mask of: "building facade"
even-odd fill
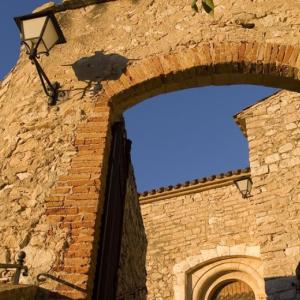
[[[235,289],[257,299],[295,299],[295,271],[299,258],[298,182],[299,164],[299,111],[300,72],[299,23],[300,9],[298,1],[217,1],[214,17],[192,11],[188,1],[115,1],[107,2],[76,0],[64,0],[61,4],[47,3],[36,11],[53,10],[68,42],[54,47],[49,57],[41,57],[41,64],[51,79],[59,82],[67,96],[54,107],[49,107],[35,70],[22,48],[16,65],[1,83],[0,96],[0,239],[0,262],[13,262],[18,252],[23,249],[27,254],[26,264],[29,268],[29,277],[22,277],[22,283],[42,286],[36,293],[52,292],[73,299],[90,299],[94,296],[105,270],[103,252],[106,245],[103,241],[110,236],[103,219],[109,216],[106,209],[110,193],[113,151],[115,143],[114,124],[122,123],[122,113],[132,106],[154,95],[191,87],[245,83],[272,86],[285,90],[238,114],[236,118],[249,142],[251,171],[245,171],[253,180],[252,198],[246,200],[241,198],[233,184],[233,179],[246,174],[231,174],[186,186],[142,196],[140,200],[146,235],[142,221],[129,161],[125,178],[120,175],[120,186],[128,186],[118,194],[123,202],[120,248],[121,261],[114,287],[118,299],[145,299],[147,280],[148,299],[186,299],[181,297],[208,297],[219,298]],[[56,280],[37,281],[37,276],[43,272],[72,284],[73,288]],[[151,213],[160,211],[156,229]],[[195,209],[194,221],[189,220],[189,205]],[[216,272],[210,277],[205,277],[207,267]],[[211,277],[220,279],[222,283],[212,283]],[[174,232],[176,228],[184,235],[179,238]],[[120,140],[127,138],[124,133],[119,135]],[[221,273],[219,265],[226,266]],[[179,206],[186,215],[181,216]],[[178,246],[173,244],[178,237]]]
[[[273,299],[297,299],[296,287],[297,281],[295,274],[299,261],[298,229],[300,224],[298,209],[299,190],[298,173],[299,156],[298,129],[295,125],[300,116],[298,110],[299,94],[281,91],[234,116],[249,142],[250,160],[251,169],[239,170],[196,180],[172,187],[163,188],[145,193],[140,197],[143,218],[148,242],[147,255],[147,283],[150,299],[223,299],[213,295],[217,292],[221,292],[226,286],[235,283],[237,290],[226,288],[236,295],[225,299]],[[254,185],[249,198],[243,198],[237,187],[235,182],[250,175]],[[251,291],[255,296],[234,297],[242,294]],[[249,284],[249,288],[241,288],[237,282]]]

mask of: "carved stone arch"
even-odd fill
[[[266,299],[264,283],[264,280],[262,276],[255,268],[260,266],[261,262],[259,259],[251,257],[242,257],[239,256],[235,257],[230,257],[220,258],[219,260],[212,263],[208,262],[206,266],[202,266],[198,271],[186,276],[191,276],[198,277],[198,280],[192,290],[192,295],[186,299],[199,300],[210,300],[216,289],[222,284],[231,280],[241,281],[249,285],[255,295],[255,300],[261,300]]]
[[[218,246],[214,249],[202,250],[200,255],[188,258],[181,262],[175,265],[173,269],[175,277],[174,286],[174,295],[176,300],[210,300],[216,289],[226,282],[234,280],[245,282],[252,290],[255,295],[255,300],[266,300],[265,285],[263,274],[263,265],[260,256],[259,247],[253,246],[238,245],[234,246]]]

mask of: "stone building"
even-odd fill
[[[249,285],[246,295],[251,290],[254,296],[237,299],[270,299],[297,299],[295,271],[299,262],[299,235],[298,230],[300,223],[298,210],[299,192],[299,128],[295,125],[300,118],[299,109],[299,94],[282,91],[238,113],[235,118],[249,142],[250,160],[251,169],[239,170],[196,180],[172,187],[163,188],[141,195],[140,199],[143,218],[148,242],[147,255],[147,285],[150,299],[224,299],[214,293],[224,293],[227,286],[243,282]],[[236,181],[251,175],[254,187],[249,198],[243,198],[235,185]],[[236,294],[241,294],[237,289]]]
[[[296,271],[300,256],[299,219],[299,135],[300,47],[299,1],[217,0],[214,17],[191,10],[189,1],[177,0],[169,2],[158,0],[132,1],[64,0],[61,4],[47,3],[36,11],[53,10],[68,42],[54,47],[49,57],[41,56],[40,62],[50,78],[59,82],[66,96],[53,107],[49,107],[38,77],[23,48],[16,65],[0,84],[0,263],[13,263],[19,250],[25,250],[29,276],[21,278],[22,286],[0,285],[0,299],[114,299],[213,299],[240,294],[246,299],[298,299]],[[147,193],[138,197],[129,155],[130,144],[126,139],[122,114],[128,108],[152,96],[186,87],[247,83],[277,87],[284,90],[236,115],[236,120],[249,142],[250,168]],[[251,177],[253,184],[250,198],[243,199],[233,183],[244,176]],[[40,283],[37,278],[41,273],[53,276]],[[5,271],[1,273],[2,281],[9,277]]]

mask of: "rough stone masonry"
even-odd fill
[[[251,177],[255,187],[250,198],[243,199],[234,182],[250,173],[249,169],[198,180],[179,185],[142,194],[140,198],[142,213],[148,241],[147,256],[147,282],[149,299],[194,299],[195,295],[189,295],[188,286],[188,278],[206,263],[208,264],[222,257],[238,256],[237,261],[242,262],[242,256],[259,257],[262,272],[261,276],[265,282],[264,287],[259,291],[261,299],[297,299],[296,291],[292,284],[295,280],[294,275],[300,256],[299,229],[300,224],[299,207],[299,166],[300,162],[299,151],[299,93],[279,92],[267,99],[258,103],[236,115],[236,119],[239,123],[249,142]],[[195,293],[197,285],[194,281],[190,288]],[[184,274],[182,282],[180,274]],[[254,279],[260,281],[259,277]]]
[[[111,124],[120,119],[123,111],[133,105],[153,95],[190,87],[221,84],[244,83],[268,85],[296,92],[300,91],[299,23],[300,5],[297,0],[279,1],[216,0],[215,18],[201,12],[197,14],[191,10],[189,0],[160,1],[117,1],[109,2],[68,0],[59,5],[49,3],[36,10],[54,10],[67,40],[66,44],[56,46],[48,57],[41,57],[40,62],[52,81],[59,81],[68,96],[54,107],[49,108],[35,70],[22,48],[17,64],[0,84],[0,262],[13,262],[19,249],[26,251],[30,274],[22,283],[35,284],[37,274],[47,272],[85,289],[86,293],[75,291],[65,286],[46,281],[43,287],[75,299],[90,299],[92,294],[99,241],[101,237],[101,221],[111,137]],[[241,236],[221,240],[216,236],[213,244],[180,252],[176,261],[171,253],[164,261],[177,265],[192,255],[197,257],[197,273],[181,266],[172,271],[170,264],[166,267],[171,273],[164,278],[164,271],[148,275],[148,297],[176,297],[189,292],[182,290],[182,274],[188,273],[192,282],[204,269],[198,268],[203,263],[202,250],[217,249],[221,246],[228,247],[245,244],[245,250],[235,250],[238,255],[251,256],[243,265],[253,264],[260,270],[257,276],[271,282],[275,280],[287,280],[284,284],[266,284],[267,292],[275,299],[295,299],[295,289],[289,285],[294,280],[295,268],[299,258],[298,181],[298,94],[286,91],[236,116],[248,136],[253,195],[249,204],[238,200],[237,208],[242,204],[243,222],[249,222],[249,231],[230,220],[220,221],[216,215],[210,221],[210,226],[229,226],[231,232],[241,228]],[[130,237],[123,239],[139,243],[135,247],[144,253],[145,238],[135,239],[136,234],[143,235],[138,208],[132,208],[137,212],[133,228],[125,231]],[[238,197],[231,185],[204,193],[207,202]],[[135,280],[127,280],[119,291],[120,295],[131,295],[128,291],[143,290]],[[136,263],[136,269],[124,262],[122,274],[129,267],[128,277],[145,276],[144,267]],[[202,225],[196,225],[201,240],[208,238],[206,231],[208,219],[201,214]],[[163,246],[148,237],[149,253]],[[152,289],[153,276],[161,281],[159,288]],[[185,233],[191,234],[191,242],[198,234],[192,232],[192,223]],[[185,206],[193,197],[189,195],[178,202]],[[215,265],[229,253],[215,256]],[[145,219],[146,230],[151,238],[149,222]],[[231,265],[238,264],[233,257]],[[257,293],[262,297],[260,285]]]

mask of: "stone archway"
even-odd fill
[[[199,256],[189,257],[185,260],[175,265],[173,269],[174,273],[176,279],[174,283],[174,299],[179,300],[199,300],[212,300],[212,297],[218,289],[228,283],[237,281],[246,283],[253,292],[255,296],[255,300],[266,300],[264,277],[263,279],[263,268],[259,248],[254,246],[248,246],[244,247],[239,245],[230,247],[218,246],[216,248],[205,251]]]
[[[300,48],[287,45],[271,44],[262,44],[244,41],[239,43],[231,42],[203,44],[196,48],[188,49],[166,55],[163,54],[147,58],[129,66],[117,81],[110,81],[104,84],[104,92],[102,96],[110,101],[115,109],[120,112],[150,97],[164,93],[187,88],[213,85],[244,84],[255,84],[281,88],[293,91],[300,91],[300,71],[299,73],[300,63]]]
[[[300,49],[294,46],[274,44],[261,44],[254,42],[227,42],[225,43],[215,43],[201,44],[196,48],[184,50],[168,54],[162,54],[143,59],[129,66],[119,79],[104,82],[102,90],[95,104],[94,114],[85,123],[78,126],[75,144],[79,146],[77,152],[74,156],[66,176],[58,179],[56,186],[64,186],[67,179],[69,188],[65,196],[63,192],[56,193],[56,188],[52,190],[50,197],[73,197],[69,194],[73,187],[73,181],[68,176],[74,178],[78,172],[78,162],[92,154],[94,164],[100,167],[98,173],[100,180],[79,183],[75,182],[75,188],[88,185],[96,190],[100,190],[100,200],[95,194],[95,200],[91,207],[95,219],[88,224],[89,228],[98,228],[91,233],[91,240],[85,243],[93,250],[88,269],[92,268],[88,278],[91,288],[93,284],[94,269],[91,267],[96,260],[97,254],[97,247],[94,241],[99,233],[101,213],[105,187],[105,179],[110,148],[111,135],[110,127],[115,121],[120,119],[123,112],[130,107],[152,96],[180,89],[211,85],[219,85],[245,83],[252,84],[257,84],[276,87],[294,91],[300,91]],[[47,216],[56,216],[55,206],[47,209]],[[73,255],[72,249],[76,248],[76,241],[65,251],[67,255]],[[88,178],[94,178],[96,173],[92,170],[84,174]],[[80,205],[75,203],[67,210],[73,209],[78,210]],[[104,140],[99,141],[96,136],[100,136]]]
[[[48,285],[53,290],[57,290],[73,298],[81,299],[90,298],[93,288],[98,246],[102,228],[101,224],[111,138],[111,124],[120,118],[124,110],[154,95],[186,88],[211,85],[246,83],[272,86],[300,92],[299,24],[298,19],[300,10],[298,1],[218,1],[216,19],[202,14],[192,15],[189,1],[115,1],[103,4],[93,0],[69,0],[60,5],[46,4],[41,10],[54,8],[58,13],[59,21],[69,43],[54,48],[50,57],[41,61],[49,77],[61,83],[64,89],[74,92],[69,100],[59,105],[58,110],[48,110],[37,76],[23,51],[17,66],[1,84],[0,97],[0,108],[4,116],[0,133],[4,166],[11,166],[15,173],[8,172],[9,182],[0,183],[3,187],[5,206],[3,220],[6,228],[2,231],[3,251],[13,254],[21,247],[28,245],[27,249],[31,280],[40,272],[50,271],[61,278],[87,289],[87,295],[64,286]],[[125,56],[131,62],[120,78],[85,78],[101,80],[102,90],[90,99],[84,95],[90,86],[90,82],[85,82],[72,73],[70,67],[80,60],[100,52],[110,55],[115,54]],[[25,211],[23,205],[16,207],[19,213],[8,215],[13,211],[10,205],[23,195],[32,202]],[[20,169],[21,157],[35,157],[32,170]],[[298,254],[298,245],[293,244],[284,254],[294,257]],[[40,252],[51,258],[41,263],[39,259]],[[251,30],[246,28],[249,23],[256,26]],[[34,243],[44,247],[42,252]],[[297,236],[291,229],[288,235]],[[103,68],[100,63],[92,68]],[[86,108],[87,113],[82,115],[81,110]],[[33,218],[35,212],[39,213]]]
[[[261,266],[261,262],[253,260],[253,258],[233,257],[221,258],[215,262],[207,262],[207,266],[204,266],[195,273],[190,274],[189,276],[201,276],[193,288],[192,296],[191,299],[196,300],[200,299],[207,300],[211,300],[216,290],[228,282],[245,282],[254,294],[256,300],[266,300],[263,275],[256,271],[255,268]]]

